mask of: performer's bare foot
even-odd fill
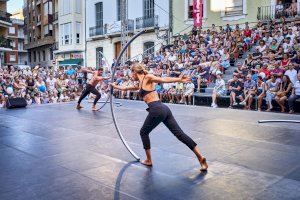
[[[92,110],[93,111],[97,111],[98,110],[95,105],[94,107],[93,105]]]
[[[140,161],[141,164],[151,167],[152,166],[152,162],[153,161],[149,160],[145,159],[147,160]]]
[[[79,109],[83,108],[79,103],[76,108],[76,109],[81,110]]]
[[[206,158],[202,156],[203,157],[199,158],[198,159],[200,163],[201,167],[200,171],[207,171],[208,167],[208,165],[206,161]]]

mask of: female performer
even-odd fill
[[[83,108],[80,104],[83,99],[89,94],[91,93],[95,95],[96,95],[92,108],[93,111],[97,111],[96,105],[98,101],[101,97],[101,95],[99,92],[96,88],[96,87],[98,83],[104,81],[102,80],[107,80],[110,78],[106,78],[102,77],[103,70],[104,69],[100,68],[96,71],[89,70],[85,69],[82,69],[81,71],[89,73],[93,73],[93,77],[92,78],[86,86],[87,87],[83,90],[81,95],[78,101],[77,107],[75,108],[79,109]]]
[[[151,74],[146,71],[143,66],[137,64],[132,67],[132,78],[139,82],[139,85],[127,87],[121,86],[117,86],[115,83],[111,84],[113,88],[124,91],[131,90],[135,91],[139,90],[140,97],[149,105],[147,110],[149,113],[140,131],[140,133],[143,144],[146,154],[146,160],[140,162],[147,166],[152,166],[152,163],[150,147],[150,140],[149,135],[152,130],[158,125],[163,122],[167,127],[179,140],[185,144],[194,152],[198,159],[200,163],[201,167],[201,171],[207,170],[208,166],[206,162],[206,157],[202,156],[199,149],[194,141],[190,137],[185,134],[177,123],[172,114],[169,108],[161,102],[157,93],[154,88],[155,88],[155,83],[167,83],[182,82],[186,83],[190,79],[182,75],[178,78],[164,77],[166,78],[157,77]]]

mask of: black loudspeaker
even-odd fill
[[[8,98],[6,104],[6,108],[8,109],[19,108],[23,108],[27,106],[27,103],[25,99],[21,97],[16,97],[18,98]]]

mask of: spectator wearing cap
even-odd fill
[[[299,99],[300,97],[300,73],[298,73],[297,77],[297,81],[294,83],[293,88],[292,94],[288,99],[289,111],[290,109],[289,113],[291,114],[294,113],[294,106],[295,100]]]
[[[216,108],[217,108],[217,104],[216,99],[217,101],[217,97],[224,96],[226,95],[226,87],[225,82],[222,78],[222,74],[218,72],[217,77],[214,89],[213,88],[212,98],[212,102],[211,107]]]
[[[236,98],[237,97],[241,95],[242,94],[242,90],[243,84],[238,80],[238,76],[237,75],[233,75],[233,77],[232,81],[231,81],[229,86],[230,96],[230,104],[229,108],[232,108],[232,106],[236,106],[237,105]]]

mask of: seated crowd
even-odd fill
[[[212,107],[217,107],[217,97],[230,95],[230,108],[239,104],[247,109],[251,109],[253,103],[257,102],[256,108],[261,111],[264,99],[268,105],[267,112],[273,109],[274,99],[280,106],[283,113],[285,110],[286,100],[288,100],[290,113],[293,112],[294,100],[300,97],[299,90],[299,76],[297,79],[297,72],[300,66],[300,39],[299,35],[300,26],[296,26],[293,22],[289,24],[283,22],[278,24],[273,21],[267,24],[258,23],[255,27],[250,28],[248,23],[243,24],[243,29],[238,24],[233,28],[228,25],[216,28],[214,24],[210,29],[193,29],[190,33],[174,37],[172,45],[162,46],[156,53],[145,56],[141,62],[149,72],[162,77],[177,77],[181,74],[191,77],[191,82],[187,83],[165,84],[158,84],[155,88],[163,102],[192,104],[192,97],[195,91],[201,92],[210,85],[214,84],[212,99]],[[29,104],[65,102],[77,99],[90,76],[70,67],[66,69],[60,68],[56,70],[52,67],[46,69],[37,67],[33,69],[21,70],[16,70],[12,67],[0,68],[0,104],[4,105],[5,97],[10,96],[16,97],[20,96],[25,97]],[[131,61],[116,69],[116,80],[117,84],[128,86],[134,84],[130,77],[130,65],[135,61]],[[115,91],[115,96],[119,98],[138,99],[137,92],[125,92]],[[228,69],[234,66],[238,67],[233,74],[233,78],[227,81],[223,80],[223,76],[228,73]],[[107,93],[108,88],[106,83],[98,87],[102,93]],[[235,61],[241,57],[248,52],[248,57],[242,63]],[[249,54],[253,46],[255,51]],[[109,72],[104,74],[109,76]]]
[[[294,100],[299,97],[299,75],[296,78],[300,68],[300,26],[296,26],[293,22],[289,24],[282,23],[278,24],[272,22],[266,25],[259,23],[255,29],[256,35],[255,37],[258,41],[254,52],[248,55],[248,56],[243,63],[237,63],[237,68],[233,74],[233,78],[228,83],[228,87],[230,94],[230,107],[238,105],[237,100],[238,99],[241,105],[245,107],[245,109],[252,109],[254,96],[257,99],[255,107],[261,112],[263,101],[265,99],[267,106],[266,111],[271,111],[275,102],[280,106],[281,112],[285,112],[287,110],[286,106],[288,102],[288,109],[292,114],[294,111]],[[213,95],[213,102],[212,106],[216,108],[216,97],[220,95],[220,87],[224,90],[224,82],[218,80]]]
[[[24,97],[26,100],[28,105],[35,104],[42,104],[62,102],[66,102],[74,100],[79,96],[83,86],[83,74],[79,73],[76,73],[76,71],[70,67],[66,70],[62,68],[58,70],[54,70],[54,68],[50,67],[45,69],[37,66],[33,69],[26,69],[20,70],[10,66],[11,67],[6,67],[0,68],[0,107],[5,107],[6,97]]]

